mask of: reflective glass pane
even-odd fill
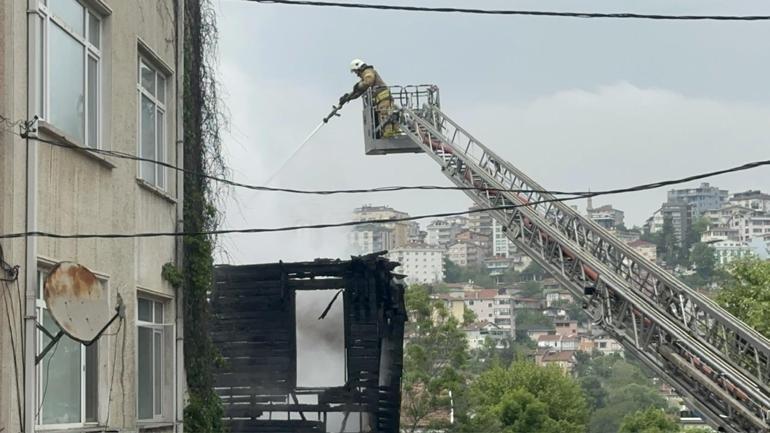
[[[162,352],[161,348],[162,344],[162,333],[158,332],[154,332],[154,390],[153,394],[154,400],[154,415],[162,415],[162,406],[161,408],[162,401],[161,397],[162,383],[162,355],[161,357]]]
[[[88,13],[89,29],[89,42],[97,48],[100,48],[100,30],[99,21],[92,13]]]
[[[143,327],[138,327],[138,339],[137,343],[138,357],[138,391],[137,395],[138,407],[138,415],[139,419],[149,419],[153,418],[153,382],[154,378],[153,373],[153,333],[152,329]]]
[[[49,5],[50,10],[53,15],[59,18],[67,24],[74,31],[81,35],[84,35],[84,8],[75,0],[52,0]]]
[[[152,312],[152,301],[140,298],[138,300],[138,320],[147,322],[151,322],[153,317]]]
[[[36,111],[36,113],[42,118],[45,111],[44,100],[44,82],[45,72],[44,55],[43,57],[46,31],[43,27],[44,22],[42,18],[39,18],[40,33],[38,50],[36,54],[37,56],[37,67],[36,71],[37,75],[37,85],[38,97]]]
[[[143,88],[153,95],[155,95],[155,72],[150,68],[142,62],[140,60],[140,81]]]
[[[42,391],[40,398],[42,405],[40,420],[41,424],[58,424],[77,423],[81,422],[81,379],[82,375],[81,360],[81,344],[64,336],[57,344],[41,361],[41,369]],[[48,312],[44,309],[43,320],[43,326],[53,334],[57,333],[59,329]],[[43,339],[43,348],[51,340],[45,335]]]
[[[85,110],[84,71],[84,47],[78,42],[56,25],[50,25],[49,30],[49,72],[50,122],[80,144],[84,142],[85,122],[84,114]]]
[[[155,145],[156,134],[155,121],[155,105],[147,96],[141,95],[141,133],[140,137],[141,157],[152,160],[156,160]],[[152,184],[156,184],[156,164],[144,160],[141,164],[141,178]]]
[[[96,422],[98,416],[97,412],[98,408],[98,357],[97,342],[85,348],[86,354],[86,364],[85,369],[86,373],[85,380],[85,406],[85,410],[86,422]]]
[[[164,134],[164,113],[158,110],[157,117],[158,115],[157,126],[157,159],[160,161],[165,161],[165,150],[163,134]],[[165,188],[165,167],[159,164],[157,166],[157,185],[161,188]],[[159,303],[158,305],[162,308],[162,304]]]
[[[155,302],[155,312],[154,318],[155,323],[163,323],[163,304],[160,302]]]
[[[97,60],[89,56],[88,61],[88,73],[87,77],[88,87],[88,104],[87,111],[88,133],[88,141],[87,145],[96,149],[98,142],[98,72]]]
[[[161,103],[165,105],[166,89],[166,81],[164,77],[160,74],[157,74],[157,94],[156,96]]]

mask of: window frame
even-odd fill
[[[73,29],[61,18],[53,14],[45,0],[39,0],[37,14],[40,21],[40,48],[38,71],[39,75],[35,78],[38,92],[38,99],[35,103],[39,117],[64,133],[70,140],[74,140],[76,144],[95,149],[103,149],[103,133],[102,129],[103,119],[103,64],[102,57],[104,42],[104,15],[86,3],[80,0],[72,0],[83,8],[84,27],[82,36]],[[56,26],[81,46],[84,52],[83,67],[83,96],[84,100],[83,137],[82,142],[58,125],[49,121],[51,117],[50,84],[50,26]],[[96,64],[95,91],[96,89],[95,107],[91,107],[95,112],[95,144],[91,145],[89,111],[90,90],[89,59],[95,60]],[[91,37],[90,16],[96,20],[97,26],[99,48],[91,43]]]
[[[135,377],[136,395],[136,415],[138,424],[145,424],[169,421],[171,415],[166,404],[166,397],[170,397],[173,391],[166,389],[165,382],[173,380],[174,372],[168,370],[167,362],[174,359],[173,344],[170,340],[169,330],[173,332],[173,324],[166,322],[171,313],[170,308],[172,304],[172,299],[158,296],[137,290],[136,299],[136,307],[135,322],[137,330],[136,337],[136,349],[135,364],[137,373]],[[153,352],[151,362],[153,367],[152,376],[152,398],[153,414],[151,418],[141,418],[139,412],[140,397],[139,392],[140,373],[139,364],[139,327],[151,329],[152,333],[151,347]],[[139,300],[149,301],[152,306],[151,314],[152,322],[139,319]],[[155,340],[159,335],[161,342],[159,357],[160,372],[155,371],[156,362],[155,355]],[[156,305],[160,305],[162,309],[160,321],[156,322]],[[159,394],[156,402],[156,380],[159,380]],[[156,408],[159,403],[161,412],[156,413]]]
[[[80,422],[53,424],[43,424],[44,404],[43,396],[45,389],[43,381],[44,375],[43,367],[49,366],[45,356],[35,368],[37,391],[37,411],[34,422],[36,429],[44,430],[53,429],[62,429],[95,426],[99,426],[100,395],[98,391],[99,385],[100,353],[97,341],[88,347],[75,340],[71,340],[80,345],[81,350],[80,357],[80,368],[81,372],[80,385]],[[96,363],[91,367],[96,369],[95,375],[97,382],[96,386],[97,392],[94,403],[97,407],[94,408],[96,419],[91,421],[87,420],[87,379],[89,375],[87,369],[87,352],[89,348],[96,351]],[[44,297],[44,281],[50,270],[50,266],[39,266],[37,272],[37,294],[35,302],[36,317],[41,326],[43,326],[42,319],[44,315],[44,311],[48,310]],[[43,343],[45,335],[42,331],[36,330],[37,334],[36,345],[37,353],[41,353],[44,347]],[[109,287],[107,278],[97,275],[97,280],[103,285],[106,291]],[[60,338],[70,338],[65,334]],[[55,348],[48,353],[54,352]]]
[[[136,71],[137,105],[137,155],[141,158],[146,158],[142,153],[142,98],[146,97],[153,103],[155,124],[154,135],[155,144],[154,149],[154,160],[165,164],[169,158],[168,139],[168,96],[171,77],[169,73],[148,55],[144,53],[144,49],[140,49],[137,56]],[[151,182],[144,177],[144,161],[138,161],[137,177],[143,182],[163,191],[168,191],[168,170],[161,164],[155,164],[155,182]],[[154,72],[154,94],[144,87],[142,83],[142,65]],[[163,94],[162,101],[157,94],[159,77],[163,79]],[[162,125],[161,137],[163,141],[159,146],[158,141],[159,134],[158,125]],[[160,123],[158,113],[162,114],[164,120]],[[158,157],[159,150],[162,155]]]

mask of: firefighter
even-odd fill
[[[395,136],[398,132],[397,124],[396,126],[390,118],[393,112],[393,99],[390,90],[380,76],[376,71],[373,66],[367,64],[359,59],[355,59],[351,62],[350,71],[355,74],[360,78],[359,82],[355,84],[351,92],[344,95],[339,99],[339,105],[343,104],[359,97],[366,92],[369,88],[373,88],[373,99],[372,103],[377,112],[375,128],[384,125],[379,133],[379,137],[384,138],[390,138]]]

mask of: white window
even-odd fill
[[[166,158],[165,122],[166,114],[166,76],[141,56],[138,61],[137,80],[139,113],[138,152],[140,157],[154,161],[165,162]],[[162,165],[151,162],[144,161],[140,163],[140,178],[152,185],[165,190],[166,184],[166,170]]]
[[[167,311],[165,302],[153,299],[139,297],[137,309],[137,355],[138,359],[137,372],[137,400],[138,420],[156,420],[165,418],[164,399],[169,401],[170,397],[167,393],[170,381],[169,372],[167,372],[169,347],[168,329],[164,324],[164,318]]]
[[[38,59],[41,67],[39,71],[38,83],[40,98],[37,102],[39,115],[77,143],[93,148],[100,148],[101,98],[101,18],[94,12],[76,0],[42,0],[39,9],[42,30],[40,50],[42,57]]]
[[[75,426],[97,422],[98,388],[98,357],[97,344],[86,346],[64,335],[42,359],[37,367],[38,383],[38,402],[39,412],[36,421],[38,425],[55,426]],[[38,272],[38,295],[36,303],[38,317],[46,331],[55,337],[60,329],[47,309],[43,296],[43,283],[47,273]],[[39,331],[38,338],[38,354],[52,341],[45,332]]]

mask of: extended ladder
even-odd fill
[[[770,342],[760,334],[641,255],[598,225],[546,192],[542,187],[478,141],[440,110],[437,86],[396,87],[392,90],[398,106],[391,119],[400,125],[402,135],[397,139],[409,141],[436,161],[445,175],[457,186],[468,188],[464,191],[478,206],[485,208],[506,229],[506,234],[518,247],[541,265],[583,304],[587,313],[603,328],[659,375],[676,388],[690,404],[704,415],[711,424],[730,432],[770,432]],[[365,119],[369,119],[367,152],[372,142],[378,142],[378,123],[369,98],[365,98]]]

